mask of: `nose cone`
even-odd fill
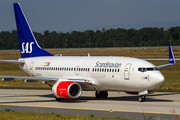
[[[155,85],[155,88],[163,84],[165,79],[163,75],[162,76],[161,72],[158,72],[154,73],[152,78],[153,84],[154,87]]]

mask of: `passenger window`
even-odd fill
[[[143,68],[143,72],[146,72],[146,68]]]

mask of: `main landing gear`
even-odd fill
[[[108,92],[106,91],[97,91],[96,90],[95,95],[97,99],[102,99],[100,98],[106,99],[108,96]]]
[[[146,97],[144,95],[140,95],[142,96],[139,96],[138,101],[141,102],[145,102],[146,101]]]

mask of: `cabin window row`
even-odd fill
[[[47,70],[60,71],[88,71],[91,69],[89,68],[76,68],[62,67],[36,67],[35,70]]]
[[[107,68],[93,68],[92,71],[95,72],[120,72],[120,69],[113,69],[109,68],[111,69]]]

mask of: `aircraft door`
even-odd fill
[[[33,61],[30,65],[30,73],[33,77],[34,76],[33,71],[34,62]]]
[[[124,72],[124,76],[125,80],[129,80],[130,78],[130,69],[132,64],[130,63],[128,63],[125,67]]]

